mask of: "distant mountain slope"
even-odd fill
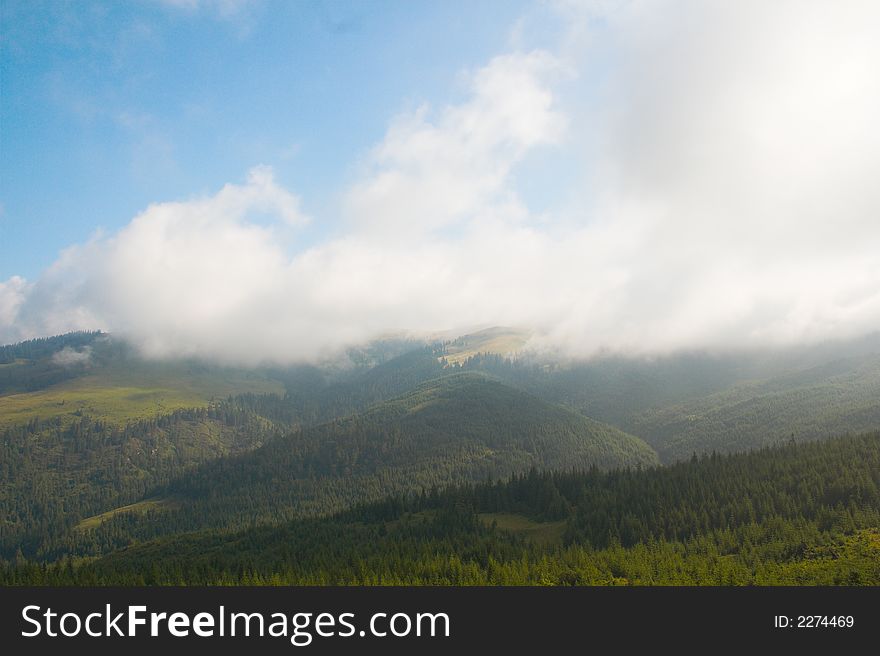
[[[793,439],[798,441],[819,439],[830,435],[863,432],[880,428],[880,356],[875,355],[836,361],[762,381],[738,384],[726,390],[700,398],[646,412],[629,424],[630,429],[643,437],[657,449],[664,461],[686,458],[694,452],[718,451],[722,452],[741,451]]]
[[[326,372],[317,367],[294,367],[276,374],[284,383],[287,393],[284,399],[277,402],[275,411],[291,423],[308,426],[363,411],[371,406],[404,393],[425,382],[448,374],[439,361],[435,349],[429,346],[413,345],[409,350],[367,368],[357,368],[328,381]]]
[[[605,358],[586,362],[547,362],[526,358],[512,362],[501,357],[480,355],[464,363],[464,370],[483,371],[552,403],[561,403],[644,439],[658,451],[664,463],[688,457],[694,452],[737,451],[774,444],[792,438],[802,440],[880,429],[880,337],[875,334],[857,340],[764,352],[759,351],[725,355],[681,354],[652,359]]]
[[[215,527],[233,528],[331,512],[371,499],[452,484],[503,477],[535,467],[541,469],[602,468],[656,465],[659,458],[642,440],[479,375],[458,373],[425,383],[410,392],[360,414],[274,439],[252,452],[208,462],[170,484],[162,493],[178,503],[158,521],[153,518],[126,517],[106,528],[109,533],[118,532],[118,524],[124,524],[129,535],[140,539],[175,530]]]

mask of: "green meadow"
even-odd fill
[[[170,499],[152,498],[126,505],[82,520],[75,526],[75,530],[85,530],[94,529],[100,526],[103,522],[116,516],[128,513],[134,513],[143,514],[152,510],[157,510],[170,507],[174,505]]]
[[[566,524],[565,520],[548,522],[536,522],[522,515],[505,513],[481,513],[477,515],[481,521],[488,526],[495,525],[498,529],[510,532],[518,535],[537,545],[543,546],[561,543]]]
[[[161,415],[185,408],[204,407],[212,401],[243,393],[285,393],[282,384],[257,371],[209,368],[176,363],[170,364],[134,361],[95,370],[81,377],[62,382],[42,390],[0,396],[0,429],[24,423],[35,418],[45,420],[57,417],[69,420],[82,416],[88,416],[114,425]]]

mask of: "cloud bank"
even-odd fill
[[[342,194],[342,217],[315,218],[340,224],[335,236],[317,243],[299,244],[299,227],[306,223],[297,194],[280,187],[267,167],[253,169],[243,184],[229,184],[211,197],[151,205],[120,231],[68,249],[37,281],[0,281],[0,336],[6,341],[76,329],[101,329],[126,336],[150,356],[194,355],[248,363],[313,359],[384,333],[499,324],[534,328],[536,345],[584,357],[600,352],[655,353],[683,349],[780,345],[859,335],[880,328],[880,131],[879,7],[876,3],[746,2],[636,2],[611,5],[562,3],[572,28],[559,49],[504,53],[468,75],[467,97],[459,103],[400,114],[365,160],[357,180]],[[529,159],[548,152],[562,153],[568,167],[553,195],[568,201],[532,208],[518,188]]]

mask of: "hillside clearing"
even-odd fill
[[[75,530],[80,531],[88,530],[96,528],[105,521],[117,515],[128,513],[134,513],[143,514],[151,510],[157,510],[170,507],[174,504],[170,499],[158,498],[147,499],[111,510],[82,520],[75,526]]]
[[[560,544],[566,523],[564,520],[551,522],[537,522],[529,519],[523,515],[503,513],[480,513],[477,517],[484,523],[490,527],[494,522],[498,529],[508,531],[519,535],[538,545]]]

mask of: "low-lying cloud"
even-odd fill
[[[880,126],[880,82],[875,67],[880,58],[880,7],[876,3],[742,2],[625,3],[600,12],[595,4],[566,3],[563,10],[575,26],[559,51],[508,52],[469,74],[469,96],[459,104],[421,108],[394,118],[383,140],[368,154],[361,175],[342,197],[343,216],[313,219],[339,222],[337,236],[301,246],[298,228],[307,222],[296,194],[277,185],[270,168],[255,167],[243,184],[229,184],[211,197],[151,205],[119,232],[68,248],[36,282],[14,277],[0,284],[0,336],[5,341],[78,329],[101,329],[126,336],[150,356],[195,355],[248,363],[311,359],[391,331],[428,332],[462,326],[503,324],[534,328],[536,344],[584,357],[602,351],[641,353],[799,343],[861,334],[880,328]],[[518,189],[517,169],[538,151],[562,153],[573,168],[559,179],[576,181],[552,191],[565,202],[531,208]]]
[[[90,346],[86,346],[81,349],[77,349],[67,346],[53,354],[51,358],[51,363],[67,367],[91,364],[92,350]]]

